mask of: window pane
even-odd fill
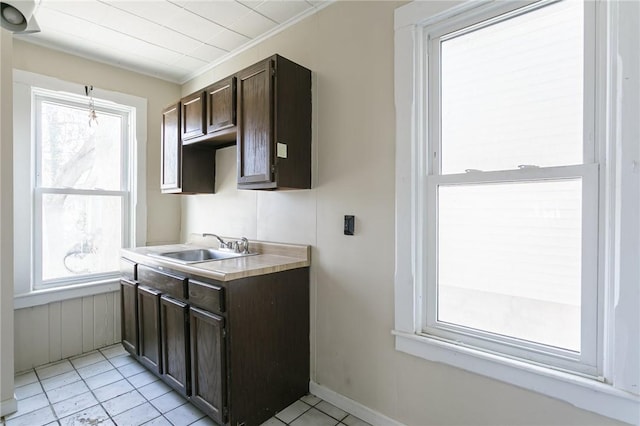
[[[98,125],[89,126],[88,110],[65,105],[42,101],[40,122],[41,152],[41,186],[55,188],[98,189],[121,190],[121,155],[122,117],[98,111]]]
[[[583,4],[577,1],[564,1],[546,6],[532,12],[441,42],[441,112],[442,174],[463,173],[465,169],[494,170],[516,169],[520,165],[557,166],[583,163]]]
[[[119,252],[122,245],[122,198],[115,196],[97,196],[50,194],[43,194],[42,207],[42,280],[77,277],[83,275],[118,271]]]
[[[581,193],[582,183],[579,178],[554,181],[466,185],[462,186],[440,186],[438,192],[438,320],[463,326],[576,351],[580,349],[581,265]]]

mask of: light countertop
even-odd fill
[[[198,248],[218,248],[216,240],[209,237],[202,237],[193,235],[188,243],[121,249],[121,256],[134,262],[150,266],[161,267],[192,274],[221,281],[230,281],[242,278],[261,275],[310,266],[310,246],[254,241],[249,242],[249,250],[258,254],[233,258],[188,264],[184,264],[149,256],[150,254]]]

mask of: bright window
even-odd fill
[[[427,136],[431,162],[427,179],[426,215],[428,237],[426,320],[423,332],[559,367],[598,375],[598,347],[597,267],[594,255],[597,226],[598,167],[594,160],[593,125],[594,82],[584,76],[592,76],[594,63],[585,61],[585,50],[594,46],[586,40],[594,25],[586,21],[582,2],[562,1],[514,10],[490,19],[471,20],[460,26],[444,26],[428,33],[427,83],[430,89]]]
[[[131,207],[132,203],[130,150],[131,108],[94,101],[99,123],[89,124],[87,98],[34,89],[35,121],[35,155],[34,270],[36,288],[99,281],[117,276],[119,265],[119,249],[131,244]]]
[[[474,0],[460,3],[415,1],[395,9],[394,78],[396,140],[394,326],[395,349],[427,360],[445,364],[549,396],[593,412],[633,424],[640,424],[640,232],[639,171],[640,99],[639,52],[640,2],[552,0],[518,2]]]

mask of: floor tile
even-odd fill
[[[348,414],[348,413],[337,407],[325,401],[320,401],[315,407],[315,408],[336,419],[339,421],[345,418]]]
[[[114,415],[113,419],[117,425],[138,426],[161,415],[151,404],[145,403],[115,416]]]
[[[162,413],[165,413],[186,403],[188,401],[180,395],[174,391],[172,391],[150,401],[150,402],[156,409]]]
[[[71,371],[66,373],[40,381],[45,391],[53,389],[81,380],[80,377],[76,371]]]
[[[342,420],[342,423],[348,426],[371,426],[370,424],[352,415],[348,415],[345,419]]]
[[[286,423],[284,423],[275,417],[273,417],[260,425],[262,426],[286,426]]]
[[[81,411],[98,404],[98,402],[92,394],[88,392],[70,398],[57,403],[53,404],[54,411],[59,418],[63,418]]]
[[[144,423],[144,426],[172,426],[170,422],[164,417],[160,416],[146,423]],[[214,423],[213,426],[219,426]],[[197,426],[197,423],[192,424]]]
[[[26,384],[26,385],[15,388],[15,397],[20,400],[36,395],[43,392],[41,384],[37,381],[34,383]]]
[[[115,369],[110,370],[88,378],[85,381],[90,389],[96,389],[104,386],[124,379],[124,377]]]
[[[103,402],[129,392],[134,389],[132,385],[127,381],[123,379],[123,380],[118,381],[99,388],[92,391],[99,402]]]
[[[136,362],[133,362],[120,367],[117,367],[118,371],[125,377],[129,377],[142,372],[147,371],[142,365]]]
[[[78,374],[85,380],[96,375],[103,373],[110,370],[114,370],[115,368],[111,363],[106,360],[104,360],[78,369]]]
[[[70,358],[70,361],[75,368],[77,369],[96,363],[100,361],[104,361],[106,358],[102,354],[102,353],[98,351],[94,351],[77,357]]]
[[[95,406],[84,409],[70,416],[61,419],[59,423],[63,426],[94,425],[105,426],[114,424],[109,418],[108,414],[105,411],[100,405],[95,405]]]
[[[124,355],[111,358],[108,359],[110,363],[116,367],[122,367],[126,365],[131,364],[133,363],[138,364],[135,359],[135,358],[128,354]]]
[[[114,345],[103,348],[100,349],[100,352],[108,359],[116,357],[123,355],[128,354],[128,353],[120,343]]]
[[[165,413],[165,417],[175,426],[184,426],[189,425],[199,419],[205,416],[203,413],[191,404],[186,404]]]
[[[132,376],[127,377],[127,380],[135,387],[141,387],[148,384],[159,380],[157,376],[147,371],[142,372]]]
[[[291,426],[334,426],[339,423],[337,420],[314,408],[311,408],[299,417],[292,422],[291,421]]]
[[[141,387],[137,389],[147,400],[152,400],[171,391],[170,387],[161,381],[156,381]]]
[[[41,381],[61,374],[69,372],[74,370],[73,365],[67,360],[65,360],[54,364],[50,364],[35,369],[38,376]]]
[[[283,410],[276,414],[276,417],[286,423],[290,423],[305,412],[310,409],[310,406],[299,400],[298,400]]]
[[[21,416],[40,409],[48,406],[49,402],[45,394],[41,392],[41,394],[36,395],[17,401],[17,411],[6,418],[11,418]]]
[[[314,406],[320,402],[322,400],[316,396],[311,394],[308,394],[299,399],[301,399],[304,402],[312,406]]]
[[[33,383],[38,382],[38,378],[36,375],[35,370],[29,370],[29,371],[21,373],[15,376],[14,382],[14,386],[18,387]]]
[[[190,426],[218,426],[215,422],[208,417],[206,417],[206,416],[191,424]]]
[[[52,410],[50,406],[47,406],[42,408],[24,415],[8,418],[6,421],[6,426],[41,426],[47,424],[56,419],[55,415]]]
[[[218,425],[144,367],[125,351],[119,343],[93,352],[26,371],[15,376],[16,394],[18,401],[18,412],[8,416],[5,423],[0,422],[1,426],[87,426],[92,425],[135,426],[144,424],[148,426],[216,426]],[[367,423],[309,393],[263,423],[262,426],[372,426]]]
[[[147,401],[136,391],[134,390],[121,395],[106,401],[102,403],[102,405],[108,413],[112,416],[122,413],[132,408],[142,404]]]
[[[89,390],[84,382],[80,381],[77,381],[64,386],[63,386],[47,391],[47,395],[49,399],[50,403],[54,404],[78,395],[89,392]]]

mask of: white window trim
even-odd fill
[[[34,130],[32,123],[32,101],[31,86],[48,90],[80,94],[84,93],[84,85],[67,82],[54,78],[20,70],[13,70],[14,88],[14,256],[14,307],[18,309],[118,290],[118,278],[97,280],[93,282],[57,287],[35,289],[32,264],[34,255],[32,250],[33,230],[34,175],[32,170],[35,153],[33,144]],[[129,141],[135,149],[131,150],[132,160],[136,166],[136,174],[130,177],[135,205],[132,210],[133,245],[146,245],[146,153],[147,131],[147,100],[136,96],[95,88],[94,97],[135,108],[135,140]]]
[[[419,255],[426,224],[422,220],[424,177],[427,173],[426,154],[427,146],[423,139],[425,114],[419,97],[424,93],[423,26],[452,17],[464,12],[486,13],[488,9],[501,7],[501,2],[469,1],[450,8],[448,2],[424,2],[416,1],[395,10],[396,181],[395,330],[396,349],[432,361],[444,363],[562,400],[589,411],[634,424],[640,424],[640,269],[637,261],[640,257],[640,145],[640,100],[640,78],[638,24],[640,20],[640,4],[633,2],[599,2],[598,9],[607,15],[606,52],[599,56],[606,59],[606,91],[606,99],[598,102],[600,116],[605,117],[606,125],[600,130],[606,141],[598,156],[605,158],[605,178],[601,182],[604,216],[600,221],[603,243],[599,254],[604,260],[604,304],[605,326],[603,344],[603,382],[424,335],[422,331],[421,303],[417,297],[422,291],[423,257]]]

